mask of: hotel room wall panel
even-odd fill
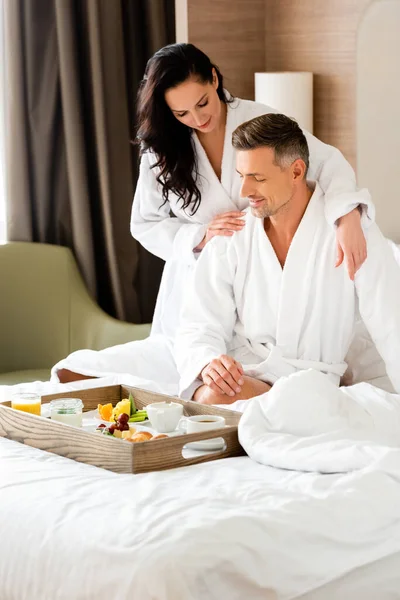
[[[400,244],[400,194],[398,182],[400,151],[400,0],[380,0],[372,3],[364,15],[358,30],[357,47],[357,167],[359,183],[369,189],[377,209],[377,222],[385,234],[396,242]]]
[[[188,41],[198,46],[205,51],[220,68],[225,77],[225,86],[234,94],[243,98],[254,99],[254,72],[265,70],[265,0],[187,0],[188,24]]]
[[[395,28],[400,32],[400,25],[393,25],[394,20],[400,19],[399,0],[281,0],[187,0],[189,40],[204,49],[220,66],[226,77],[226,85],[235,95],[254,99],[254,71],[310,71],[314,73],[314,132],[317,137],[339,148],[358,172],[359,182],[370,189],[377,207],[378,221],[386,235],[400,242],[400,213],[395,212],[400,204],[392,176],[397,171],[393,166],[398,156],[398,107],[398,100],[400,75],[399,46],[400,34],[396,36]],[[377,128],[377,104],[383,106],[379,119],[384,123]],[[386,91],[380,103],[380,89],[390,90],[394,86],[395,95]],[[383,75],[392,78],[381,82]],[[368,151],[374,146],[380,150]],[[388,172],[392,178],[389,183]]]
[[[340,148],[354,167],[356,163],[356,43],[358,26],[364,12],[372,0],[308,0],[302,3],[295,0],[266,0],[265,9],[265,69],[269,71],[280,70],[300,70],[311,71],[315,74],[314,85],[314,134],[324,141]]]
[[[254,71],[293,70],[310,70],[315,74],[314,121],[314,133],[323,140],[340,148],[352,164],[356,166],[356,49],[357,31],[362,15],[372,0],[309,0],[302,2],[294,0],[187,0],[188,26],[188,40],[205,50],[221,68],[226,78],[226,85],[235,94],[249,99],[254,99]]]

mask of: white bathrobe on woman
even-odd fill
[[[242,210],[248,206],[248,200],[240,197],[241,180],[235,168],[235,154],[231,141],[233,132],[238,125],[262,114],[277,111],[265,105],[246,100],[236,99],[227,105],[227,119],[220,181],[215,173],[197,136],[193,133],[193,143],[197,159],[199,176],[197,181],[201,194],[201,203],[195,214],[183,209],[177,196],[170,194],[169,202],[162,206],[162,196],[160,187],[156,180],[157,170],[152,168],[157,159],[149,151],[142,156],[139,177],[132,209],[131,226],[132,235],[150,252],[166,261],[156,306],[150,339],[133,342],[101,351],[83,350],[74,353],[53,367],[53,378],[57,379],[57,370],[64,368],[90,376],[110,375],[116,373],[128,373],[159,381],[178,382],[178,377],[171,349],[179,321],[183,297],[190,284],[198,254],[192,251],[203,238],[208,224],[218,214],[229,211]],[[374,220],[374,208],[367,190],[357,190],[354,170],[336,148],[325,144],[305,131],[310,153],[309,177],[318,181],[325,194],[324,210],[327,223],[333,226],[336,220],[360,204],[364,205],[370,222]]]
[[[384,361],[392,385],[400,394],[400,271],[391,249],[375,223],[367,229],[368,257],[352,283],[344,266],[334,268],[336,247],[335,234],[324,217],[323,191],[317,185],[301,222],[292,241],[283,270],[264,229],[263,219],[255,218],[248,209],[245,228],[231,238],[215,238],[207,246],[198,261],[192,285],[187,295],[175,344],[175,356],[181,377],[180,396],[191,399],[194,390],[202,383],[198,378],[199,373],[213,359],[226,353],[241,363],[246,374],[272,384],[282,377],[307,369],[312,369],[326,374],[338,385],[347,368],[345,358],[352,341],[358,310]]]

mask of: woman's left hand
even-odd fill
[[[342,264],[344,259],[350,279],[353,281],[355,274],[367,258],[367,249],[366,240],[361,225],[361,215],[359,209],[355,208],[348,214],[340,218],[338,222],[336,237],[337,243],[337,259],[335,268]]]

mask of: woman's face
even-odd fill
[[[203,83],[192,77],[175,87],[168,89],[165,93],[165,100],[175,117],[184,124],[189,127],[203,133],[208,133],[214,130],[220,122],[221,116],[221,102],[216,91],[218,87],[218,80],[215,70],[213,70],[213,83]]]

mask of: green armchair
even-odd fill
[[[49,379],[51,367],[62,358],[76,350],[84,348],[99,350],[113,345],[146,338],[150,331],[150,325],[138,325],[122,322],[107,315],[90,296],[79,272],[74,258],[69,248],[37,243],[11,242],[0,246],[0,384],[10,384]]]

